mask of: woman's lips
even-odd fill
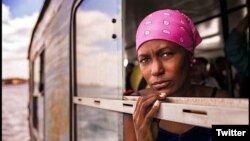
[[[170,81],[158,81],[160,82],[156,82],[152,83],[153,88],[155,88],[157,90],[165,89],[169,87],[171,83]]]

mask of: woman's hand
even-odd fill
[[[166,94],[162,93],[160,96],[157,94],[143,96],[138,98],[135,110],[133,114],[133,119],[134,127],[136,135],[137,141],[152,141],[156,140],[158,133],[158,128],[159,130],[158,123],[154,118],[154,116],[158,113],[160,106],[160,100],[164,98],[165,98]]]

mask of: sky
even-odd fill
[[[44,0],[3,0],[2,3],[2,79],[14,77],[18,77],[28,79],[28,66],[27,53],[32,31],[37,20],[38,16],[43,4]]]

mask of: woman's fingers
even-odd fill
[[[153,119],[156,115],[158,112],[160,108],[160,103],[162,103],[158,100],[156,100],[153,105],[149,112],[146,114],[145,120],[145,124],[151,124],[151,123]]]
[[[148,109],[148,108],[156,99],[163,100],[166,98],[166,93],[162,93],[158,94],[154,94],[148,95],[142,97],[140,96],[137,101],[135,109],[133,114],[135,117],[137,113],[138,114],[137,110],[138,112],[138,110],[144,112],[142,111],[146,112],[144,111]]]
[[[160,100],[162,100],[166,98],[166,94],[164,93],[160,93],[162,94],[153,94],[144,96],[140,96],[137,101],[135,109],[133,115],[133,120],[136,125],[140,125],[144,122],[151,122],[156,113],[158,112],[160,103],[159,99]],[[159,101],[157,103],[156,100],[158,100]],[[154,105],[154,106],[151,105],[155,104]],[[147,118],[146,116],[147,114]],[[148,119],[145,119],[146,118]],[[145,120],[147,121],[144,121]]]
[[[136,121],[137,118],[136,118],[139,113],[138,110],[140,106],[139,107],[140,103],[142,97],[140,96],[137,100],[136,106],[134,111],[133,114],[133,121]]]
[[[153,103],[157,100],[157,95],[152,95],[148,96],[140,97],[137,102],[135,110],[133,116],[134,123],[137,125],[141,125],[142,122],[143,124],[145,117],[145,116],[147,112],[151,107]]]
[[[167,95],[165,94],[167,93],[161,93],[158,95],[158,99],[161,100],[165,100]]]
[[[141,96],[138,98],[135,109],[133,115],[137,113],[138,109],[139,111],[141,106],[144,102],[145,101],[150,98],[152,97],[156,97],[155,96],[153,93],[152,95],[142,96],[144,97]]]
[[[151,107],[153,104],[157,99],[157,95],[153,95],[153,96],[141,98],[143,99],[141,100],[139,106],[140,106],[139,109],[140,107],[139,112],[140,118],[144,118],[146,113],[147,113],[147,112]]]

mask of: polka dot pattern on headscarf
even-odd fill
[[[180,10],[164,9],[166,10],[161,10],[154,12],[147,16],[143,19],[138,27],[136,35],[136,50],[140,49],[139,48],[144,42],[155,39],[160,39],[170,41],[175,43],[181,46],[185,49],[192,53],[194,53],[194,49],[202,40],[199,34],[192,21],[184,14],[179,11]]]

